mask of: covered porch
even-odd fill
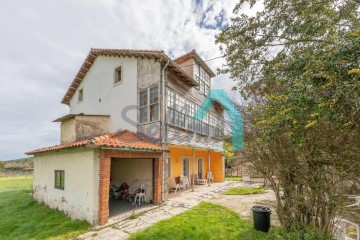
[[[224,180],[225,167],[224,162],[224,158],[221,150],[217,150],[200,148],[195,148],[186,146],[176,145],[168,145],[168,164],[167,168],[168,174],[169,180],[174,181],[173,178],[177,184],[181,182],[180,176],[185,176],[188,178],[190,186],[200,184],[207,184],[211,179],[213,183],[214,182],[223,182]]]

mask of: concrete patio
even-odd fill
[[[79,239],[92,240],[122,239],[126,239],[132,234],[142,230],[154,224],[159,221],[170,218],[191,208],[203,201],[210,201],[233,209],[246,219],[251,219],[251,204],[257,203],[259,199],[273,201],[273,195],[271,191],[268,191],[264,194],[241,196],[234,196],[222,195],[223,192],[229,188],[236,187],[246,187],[258,185],[244,182],[240,182],[228,181],[229,182],[218,183],[214,183],[209,186],[195,186],[194,192],[190,189],[170,194],[169,199],[167,202],[160,206],[148,205],[134,211],[119,215],[109,219],[109,223],[107,226],[98,228],[82,235],[78,237]],[[250,196],[249,200],[245,201],[248,197]]]

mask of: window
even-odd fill
[[[78,102],[84,101],[83,100],[83,89],[80,89],[78,92]]]
[[[121,83],[122,81],[122,67],[120,66],[116,68],[114,72],[114,85],[117,85]]]
[[[140,123],[144,123],[148,121],[148,107],[147,101],[148,103],[147,93],[147,89],[140,92]]]
[[[216,114],[206,113],[205,109],[189,100],[185,98],[179,94],[168,88],[167,93],[167,123],[174,125],[178,127],[202,134],[208,136],[215,137],[219,138],[222,134],[222,130],[223,126],[221,117],[220,119]],[[195,115],[198,111],[201,116],[205,117],[201,120],[194,119]]]
[[[139,111],[139,116],[141,125],[143,123],[157,121],[159,120],[159,115],[160,111],[159,107],[159,95],[158,86],[157,86],[146,89],[140,92],[140,99],[139,104],[140,102]]]
[[[159,99],[158,86],[157,86],[150,88],[150,120],[151,122],[160,120],[159,119]]]
[[[196,87],[201,93],[206,95],[209,93],[210,87],[210,78],[208,74],[205,70],[205,69],[201,67],[198,63],[195,62],[194,65],[194,72],[193,76],[196,81],[196,82],[200,85]]]
[[[169,90],[168,91],[168,99],[167,97],[168,105],[167,103],[168,107],[173,108],[174,108],[175,102],[175,93],[173,91]]]
[[[55,188],[64,190],[65,175],[65,171],[63,170],[55,170]]]
[[[198,63],[196,62],[194,62],[194,72],[193,76],[195,80],[196,80],[199,85],[200,83],[200,67]],[[199,86],[196,86],[197,89],[199,89]]]

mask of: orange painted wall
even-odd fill
[[[192,162],[192,148],[172,145],[169,145],[169,157],[171,160],[171,176],[177,176],[181,175],[182,163],[182,157],[190,157],[190,174],[198,174],[198,157],[203,159],[203,178],[207,179],[208,165],[208,150],[199,149],[195,149],[195,158]],[[214,176],[214,182],[220,182],[224,181],[223,176],[223,169],[222,152],[210,151],[210,167],[212,172]],[[192,166],[194,161],[194,167]]]

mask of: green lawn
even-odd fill
[[[141,232],[137,233],[129,238],[131,240],[135,240],[145,239],[149,240],[156,239],[173,240],[188,239],[186,240],[194,239],[198,240],[217,239],[232,240],[230,239],[245,240],[258,240],[266,238],[266,234],[255,230],[254,231],[252,222],[241,219],[237,213],[227,208],[212,203],[202,202],[201,204],[185,212],[173,217],[170,219],[161,221],[148,228]]]
[[[245,195],[256,194],[263,193],[264,192],[264,188],[260,187],[252,188],[243,188],[235,187],[227,190],[224,194],[227,195]]]
[[[242,178],[240,177],[235,176],[233,177],[225,177],[225,181],[242,181]]]
[[[53,210],[42,204],[37,203],[28,193],[32,191],[32,183],[33,179],[30,177],[18,177],[14,178],[0,178],[0,239],[70,239],[88,230],[89,224],[84,221],[74,221],[67,217],[61,212]]]

